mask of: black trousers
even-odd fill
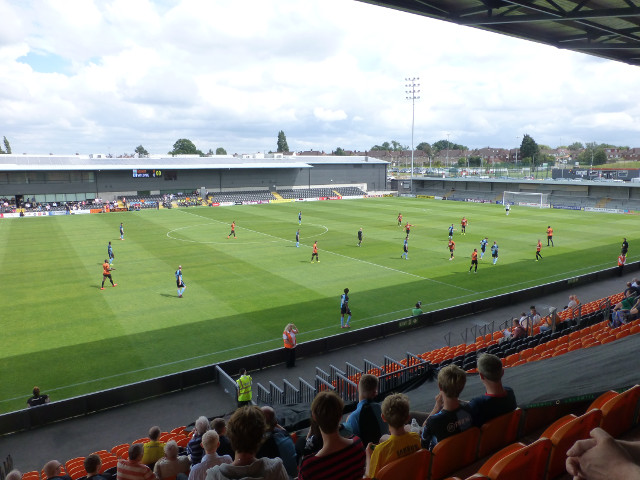
[[[287,368],[291,368],[295,366],[295,347],[293,348],[285,348],[287,357],[286,358],[286,364]]]

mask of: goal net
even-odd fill
[[[549,194],[548,193],[526,192],[517,192],[503,191],[503,205],[511,205],[528,206],[542,208],[548,208],[550,207],[548,198]]]

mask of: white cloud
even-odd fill
[[[330,151],[338,147],[363,150],[388,140],[411,144],[411,102],[406,100],[404,77],[420,76],[421,92],[415,106],[415,143],[439,140],[450,132],[451,140],[470,146],[513,146],[517,137],[529,132],[538,142],[553,145],[579,140],[634,145],[640,128],[640,112],[636,93],[640,78],[638,68],[362,3],[339,0],[217,0],[211,3],[198,0],[0,0],[0,17],[6,20],[0,34],[0,135],[7,135],[16,151],[65,153],[107,151],[124,154],[142,142],[149,151],[166,152],[177,138],[191,138],[201,150],[223,146],[230,152],[249,152],[273,149],[278,130],[285,130],[291,149],[315,148]],[[40,73],[24,63],[36,52],[67,63],[64,72]]]

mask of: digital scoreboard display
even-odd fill
[[[149,169],[134,169],[133,172],[133,178],[147,178],[160,177],[162,176],[162,172],[161,170]]]

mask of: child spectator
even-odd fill
[[[466,372],[456,365],[448,365],[441,369],[438,375],[438,386],[440,391],[436,398],[436,403],[432,411],[423,424],[424,428],[422,435],[422,446],[431,450],[439,441],[468,429],[472,426],[472,418],[471,409],[467,403],[460,402],[458,398],[466,383]]]
[[[335,392],[323,391],[316,395],[311,407],[312,418],[317,422],[323,441],[323,446],[317,453],[303,458],[297,480],[361,480],[365,471],[365,452],[361,441],[357,436],[350,439],[345,438],[340,435],[338,430],[343,412],[344,404],[342,400]]]
[[[219,445],[216,452],[219,456],[229,455],[233,460],[235,453],[231,447],[231,444],[226,434],[227,433],[226,422],[223,418],[219,418],[215,418],[211,423],[213,429],[217,432],[219,440]]]
[[[373,450],[373,444],[369,444],[366,451],[368,467],[367,468],[367,478],[374,478],[381,468],[393,461],[397,459],[411,454],[417,451],[421,448],[420,436],[415,432],[407,432],[404,427],[409,418],[409,400],[407,396],[403,394],[394,394],[385,398],[382,404],[382,419],[389,424],[390,437],[378,445]]]

